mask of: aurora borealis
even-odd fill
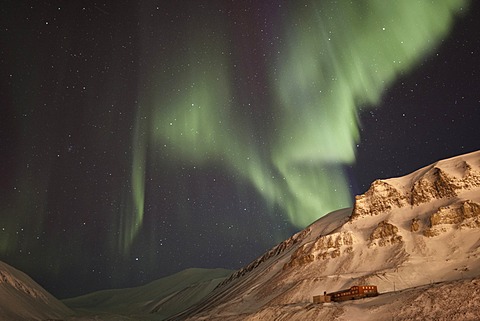
[[[12,2],[1,9],[2,33],[2,178],[0,224],[0,259],[26,272],[55,295],[65,297],[111,287],[135,286],[189,267],[211,267],[240,268],[264,251],[332,210],[352,205],[353,195],[364,192],[373,179],[402,175],[441,158],[478,149],[478,124],[480,119],[479,58],[478,4],[458,0],[346,1],[216,1],[146,2],[75,4],[48,1],[37,4]]]

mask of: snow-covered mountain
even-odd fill
[[[232,272],[231,270],[219,269],[188,269],[175,274],[152,282],[140,287],[100,291],[74,298],[63,300],[65,304],[77,312],[76,320],[90,320],[84,316],[95,316],[96,320],[137,320],[162,320],[184,310],[202,299]]]
[[[437,162],[404,177],[375,181],[366,193],[356,197],[354,208],[340,210],[323,217],[308,227],[277,246],[244,268],[234,273],[214,290],[204,301],[172,319],[183,320],[322,320],[327,318],[331,320],[429,320],[480,320],[480,151]],[[375,284],[383,295],[358,301],[320,305],[311,303],[314,295],[347,288],[356,284]]]
[[[366,193],[356,197],[354,208],[338,210],[323,217],[302,231],[281,243],[239,271],[190,269],[137,288],[101,291],[64,301],[72,310],[54,298],[23,273],[0,262],[0,320],[36,320],[59,319],[72,321],[89,320],[210,320],[290,320],[480,320],[480,151],[441,161],[403,177],[375,181]],[[376,285],[381,295],[377,297],[340,303],[312,304],[312,296],[364,284]]]
[[[24,273],[0,261],[0,320],[10,321],[41,320],[66,320],[70,321],[107,320],[114,321],[125,320],[163,320],[182,311],[201,300],[207,295],[233,271],[222,269],[188,269],[167,277],[152,282],[140,287],[100,291],[77,297],[60,301],[50,294]]]
[[[70,315],[73,315],[73,311],[66,307],[65,305],[50,294],[24,273],[0,261],[0,320],[7,320],[11,321],[20,320],[45,320],[62,319]]]

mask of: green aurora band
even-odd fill
[[[187,39],[191,44],[189,52],[176,52],[175,62],[184,69],[174,75],[152,75],[152,80],[165,85],[152,95],[147,94],[143,97],[142,106],[148,106],[137,115],[132,162],[132,192],[130,213],[125,213],[121,246],[126,252],[142,225],[145,184],[145,170],[158,154],[174,163],[178,160],[187,161],[198,166],[215,163],[236,174],[241,183],[249,182],[272,208],[277,207],[283,209],[292,224],[301,228],[331,211],[352,205],[348,181],[343,167],[354,162],[356,145],[359,141],[359,125],[358,114],[361,108],[372,107],[379,103],[382,93],[400,76],[410,70],[444,38],[451,27],[455,15],[465,8],[467,1],[455,0],[422,1],[414,0],[364,0],[360,1],[311,1],[303,7],[293,6],[289,11],[283,34],[283,45],[267,67],[272,92],[269,112],[274,123],[263,128],[244,113],[232,97],[236,91],[234,77],[244,66],[233,67],[224,53],[236,50],[227,40],[194,26]],[[255,139],[257,132],[268,132],[260,143]],[[220,30],[226,27],[217,21],[212,28]]]

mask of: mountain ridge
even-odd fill
[[[351,311],[369,307],[335,306],[337,310],[328,312],[323,306],[311,306],[312,296],[320,293],[347,288],[355,284],[377,284],[381,293],[403,290],[466,279],[476,280],[480,274],[480,241],[477,234],[480,222],[480,151],[436,162],[402,177],[374,181],[366,193],[356,197],[354,208],[336,211],[321,218],[291,238],[281,243],[253,262],[235,273],[199,304],[170,320],[217,320],[213,316],[226,320],[263,320],[259,315],[265,316],[262,311],[271,311],[276,316],[295,306],[303,308],[296,312],[298,316],[290,316],[289,320],[304,320],[309,309],[316,310],[321,315],[335,319],[352,317]],[[471,306],[480,307],[478,303]]]

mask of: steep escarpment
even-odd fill
[[[387,213],[395,209],[407,207],[417,206],[437,200],[444,199],[452,199],[467,191],[480,187],[480,165],[473,153],[460,157],[453,158],[449,160],[441,161],[426,167],[404,177],[384,180],[375,180],[365,194],[356,196],[355,200],[354,209],[351,218],[355,219],[367,216],[373,216],[382,213]]]
[[[377,215],[391,210],[395,208],[399,208],[408,205],[407,196],[388,182],[383,180],[376,180],[371,185],[368,191],[364,194],[355,197],[354,209],[351,218]]]
[[[439,210],[430,216],[430,223],[432,227],[436,225],[445,224],[456,224],[454,225],[462,224],[462,226],[466,226],[477,227],[479,222],[480,216],[480,205],[475,202],[471,201],[464,201],[462,202],[456,202],[451,205],[439,208]]]
[[[335,258],[339,256],[343,253],[351,253],[353,249],[352,247],[354,235],[350,232],[341,232],[324,236],[320,236],[312,242],[309,242],[301,246],[293,253],[289,262],[284,265],[284,269],[303,266],[316,260],[325,260],[329,258]]]
[[[456,190],[460,187],[455,184],[455,180],[443,170],[437,167],[434,167],[425,174],[425,175],[415,182],[413,184],[410,195],[411,195],[410,204],[415,205],[428,202],[433,199],[450,198],[457,196]]]
[[[446,206],[441,207],[436,211],[430,215],[429,220],[430,226],[423,231],[425,236],[431,237],[439,235],[443,232],[447,232],[447,229],[472,228],[480,228],[480,204],[469,200],[465,201],[460,201],[454,202]]]

